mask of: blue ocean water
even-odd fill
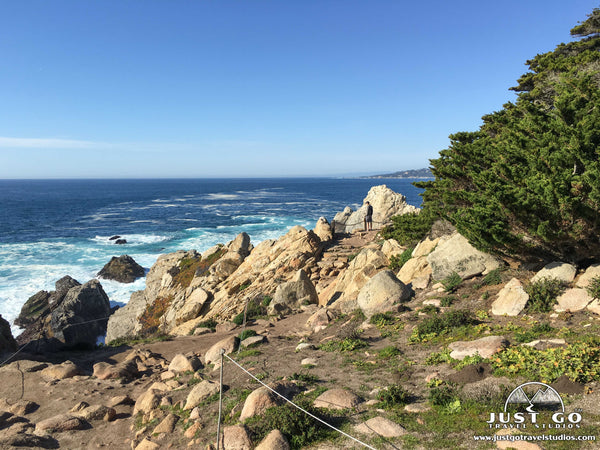
[[[359,207],[371,186],[383,184],[405,195],[409,203],[417,206],[421,204],[420,190],[410,184],[415,180],[387,179],[383,180],[365,179],[304,178],[300,179],[166,179],[144,180],[0,180],[0,314],[12,323],[26,300],[39,290],[53,290],[55,281],[68,274],[83,283],[95,277],[98,271],[114,256],[127,254],[148,269],[161,254],[181,249],[202,251],[218,243],[227,243],[243,230],[249,234],[254,245],[265,239],[280,237],[295,224],[313,228],[317,219],[323,215],[329,220],[346,206]],[[113,304],[125,304],[132,292],[144,288],[145,279],[138,279],[134,284],[123,284],[102,279],[102,284]],[[109,238],[117,234],[128,241],[126,245],[116,245]]]

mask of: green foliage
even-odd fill
[[[255,298],[248,300],[247,307],[233,318],[232,322],[239,326],[244,323],[244,315],[247,321],[258,318],[267,316],[267,307],[271,300],[271,298],[266,296],[262,298]]]
[[[216,329],[217,321],[211,318],[198,324],[197,328],[208,328],[212,330],[213,331]]]
[[[563,374],[567,376],[573,381],[585,383],[600,380],[600,349],[597,342],[577,342],[562,348],[551,348],[544,350],[539,350],[526,346],[510,347],[497,354],[492,361],[495,375],[521,376],[548,383],[554,381]]]
[[[410,402],[413,396],[408,392],[400,385],[391,385],[386,388],[379,391],[377,395],[378,402],[377,407],[384,409],[392,409],[399,406],[403,406]]]
[[[254,336],[257,336],[258,334],[255,330],[247,329],[243,331],[242,331],[239,336],[240,341],[242,341],[247,338]]]
[[[459,399],[457,389],[454,385],[444,383],[440,385],[433,387],[430,390],[428,399],[431,405],[439,407],[448,407]]]
[[[484,116],[481,128],[473,132],[458,132],[450,136],[450,146],[430,163],[435,180],[415,184],[423,189],[424,208],[450,221],[473,245],[482,250],[525,258],[531,255],[555,260],[574,261],[596,256],[600,250],[600,37],[597,31],[599,14],[597,8],[586,21],[572,30],[574,36],[586,38],[559,45],[554,51],[540,54],[528,61],[529,71],[518,80],[516,102],[504,104],[503,109]]]
[[[432,315],[432,314],[436,314],[439,312],[439,308],[434,305],[430,304],[424,306],[418,311],[425,314]]]
[[[426,341],[459,328],[469,327],[478,323],[470,311],[462,310],[455,310],[446,312],[437,316],[427,318],[417,325],[409,339],[411,343]]]
[[[405,250],[399,255],[391,256],[390,261],[389,268],[392,270],[399,270],[406,262],[412,258],[413,247],[410,247]]]
[[[386,312],[382,313],[377,313],[370,317],[369,323],[375,325],[378,329],[389,325],[393,325],[397,320],[395,316],[390,312]]]
[[[501,271],[500,269],[493,269],[485,276],[483,280],[483,284],[488,286],[501,284],[502,282]]]
[[[139,337],[141,336],[133,337],[124,337],[118,338],[108,343],[107,346],[114,347],[126,346],[131,346],[141,344],[146,344],[156,342],[170,341],[173,338],[169,335],[165,334],[155,334],[149,337]]]
[[[459,287],[463,280],[457,272],[453,272],[453,273],[444,278],[441,282],[444,287],[445,291],[450,293],[453,292]]]
[[[298,373],[294,372],[291,376],[290,379],[300,381],[309,384],[313,384],[318,382],[319,378],[317,376],[307,373],[303,373],[305,372]]]
[[[457,298],[455,296],[449,295],[448,296],[444,296],[444,297],[440,299],[440,306],[443,307],[448,307],[452,305]]]
[[[590,281],[587,287],[587,291],[591,297],[596,299],[600,299],[600,277],[595,277],[590,280]]]
[[[341,352],[351,352],[368,346],[368,343],[364,340],[359,338],[353,337],[348,337],[343,339],[333,340],[328,341],[320,345],[319,348],[324,351],[332,352],[336,351]]]
[[[146,337],[158,333],[162,317],[173,301],[173,295],[168,295],[170,296],[156,298],[153,302],[147,305],[146,308],[138,320],[141,325],[141,330],[140,335]]]
[[[260,441],[270,432],[275,429],[279,430],[288,438],[291,449],[300,449],[318,441],[325,439],[334,435],[332,430],[308,415],[287,403],[282,406],[268,408],[262,415],[250,418],[245,422],[245,426],[249,429],[256,442]],[[294,400],[300,406],[312,414],[328,423],[335,423],[337,426],[339,421],[320,410],[312,406],[312,401],[306,398],[299,398],[297,396]]]
[[[564,289],[563,283],[559,280],[552,278],[543,278],[531,284],[526,287],[526,292],[530,296],[525,309],[529,312],[535,312],[542,313],[551,311],[553,306],[556,302],[557,297],[561,294]]]
[[[555,329],[548,324],[549,323],[543,323],[535,324],[529,330],[521,332],[515,332],[515,340],[520,343],[530,342],[537,339],[543,335],[546,335],[555,331]]]
[[[378,356],[379,358],[384,359],[389,359],[393,358],[402,354],[402,353],[397,347],[393,346],[388,346],[379,351]]]
[[[387,227],[382,230],[382,236],[386,239],[395,239],[400,245],[407,246],[413,246],[425,237],[430,231],[433,224],[437,217],[431,209],[424,208],[418,213],[413,213],[396,216],[392,218],[393,225]]]

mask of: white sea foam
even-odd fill
[[[219,193],[208,193],[210,194],[206,194],[206,198],[210,200],[232,200],[239,199],[240,195],[235,194]]]

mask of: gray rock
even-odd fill
[[[565,283],[569,283],[573,281],[577,272],[576,268],[572,265],[567,263],[561,262],[552,262],[539,271],[532,277],[531,281],[532,283],[540,280],[546,278],[556,279]]]
[[[355,394],[350,391],[343,389],[331,389],[326,391],[318,397],[315,400],[313,404],[316,407],[332,409],[343,409],[354,408],[364,401]]]
[[[303,270],[299,270],[291,281],[279,285],[276,290],[272,300],[268,307],[268,313],[272,315],[277,314],[287,314],[300,309],[303,305],[310,304],[318,304],[319,299],[315,288],[309,277]]]
[[[214,382],[207,380],[203,380],[192,389],[188,395],[185,403],[184,410],[191,410],[200,404],[204,400],[218,392],[219,392],[220,387],[219,383]]]
[[[36,425],[36,434],[43,431],[52,433],[53,432],[59,432],[75,430],[81,430],[89,427],[89,424],[82,418],[67,414],[63,414],[40,421]]]
[[[333,237],[333,230],[331,226],[325,217],[320,217],[317,222],[313,231],[320,238],[322,242],[330,241]]]
[[[220,341],[215,344],[206,352],[205,357],[205,364],[213,364],[220,367],[221,353],[222,348],[225,352],[225,354],[229,354],[233,352],[238,349],[239,343],[239,338],[236,336],[230,336]]]
[[[14,320],[14,324],[24,328],[32,323],[47,315],[50,311],[49,299],[51,295],[49,292],[41,290],[29,298],[22,307],[19,316]]]
[[[514,278],[507,283],[497,295],[497,299],[493,303],[491,308],[492,314],[497,315],[517,316],[524,308],[530,296],[525,291],[521,283],[518,279]]]
[[[400,302],[403,302],[409,299],[411,295],[410,289],[396,277],[392,271],[385,270],[378,273],[367,282],[360,291],[357,298],[358,305],[368,319],[375,314],[380,313],[397,310]]]
[[[478,355],[483,358],[487,358],[504,348],[508,343],[503,336],[489,336],[472,341],[458,341],[451,343],[448,347],[451,351],[450,356],[455,359],[461,360],[468,356],[473,356]]]
[[[277,430],[272,430],[259,444],[254,450],[289,450],[290,446],[288,441],[284,434]]]
[[[441,239],[436,248],[426,257],[432,269],[432,277],[436,280],[442,280],[455,272],[459,274],[463,280],[473,277],[500,267],[500,262],[494,257],[475,249],[460,233],[455,233],[446,240]]]
[[[582,310],[586,308],[588,304],[592,303],[593,299],[588,293],[586,289],[580,288],[574,288],[572,289],[568,289],[557,298],[557,303],[554,307],[554,310],[558,312],[567,311],[573,312]]]
[[[12,352],[16,351],[17,344],[12,334],[9,322],[7,321],[0,315],[0,354],[7,352]]]
[[[249,450],[252,448],[252,444],[249,433],[245,427],[240,425],[236,425],[232,426],[228,426],[223,429],[223,450]]]
[[[97,275],[105,279],[114,280],[123,283],[132,283],[138,278],[145,276],[145,269],[137,263],[133,258],[128,255],[122,255],[118,257],[112,257],[110,261],[100,270]]]
[[[369,435],[376,434],[388,438],[392,438],[401,436],[407,433],[406,429],[400,425],[388,419],[381,417],[375,417],[366,421],[366,422],[355,427],[355,430],[361,433]]]

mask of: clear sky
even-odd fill
[[[395,0],[202,0],[22,0],[0,2],[0,178],[296,176],[370,174],[425,167],[447,144],[450,133],[478,129],[483,115],[499,109],[515,96],[509,89],[526,70],[525,60],[570,40],[569,30],[600,4],[595,0],[423,0],[414,2]]]

